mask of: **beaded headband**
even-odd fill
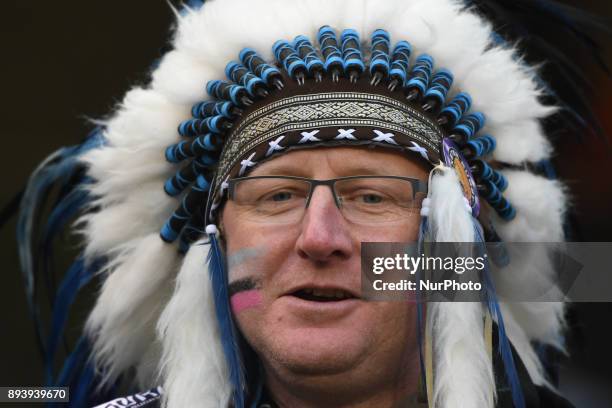
[[[501,193],[507,188],[506,178],[481,159],[496,148],[493,136],[478,134],[486,122],[483,113],[470,111],[471,97],[462,91],[447,99],[453,80],[453,74],[445,69],[434,69],[434,59],[427,54],[419,55],[411,65],[412,46],[401,40],[392,49],[389,34],[380,28],[371,35],[371,52],[369,62],[364,58],[358,33],[351,29],[342,31],[339,42],[334,30],[324,25],[318,33],[319,50],[304,36],[297,36],[292,43],[280,39],[272,46],[278,67],[267,63],[252,49],[246,48],[239,53],[239,62],[230,62],[224,70],[229,81],[211,80],[205,88],[212,99],[194,104],[191,118],[178,125],[178,132],[184,139],[166,149],[166,159],[172,163],[190,162],[165,183],[164,189],[170,196],[177,196],[186,191],[181,204],[161,229],[161,238],[170,243],[180,237],[181,248],[185,249],[203,233],[204,226],[214,222],[222,204],[228,179],[243,176],[258,163],[293,149],[345,145],[378,145],[416,153],[435,166],[440,161],[456,170],[474,216],[478,215],[480,207],[479,196],[485,199],[502,219],[512,220],[516,211]]]

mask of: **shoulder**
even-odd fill
[[[113,400],[99,405],[93,408],[161,408],[161,396],[163,392],[160,386],[150,390],[119,398]]]

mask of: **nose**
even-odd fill
[[[302,221],[302,229],[296,244],[296,250],[300,256],[317,262],[328,262],[337,259],[349,259],[353,253],[353,238],[346,222],[340,210],[336,205],[331,189],[326,186],[318,186],[312,193],[311,199]]]

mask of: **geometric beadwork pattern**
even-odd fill
[[[327,127],[358,126],[368,126],[386,129],[407,135],[432,152],[430,157],[437,159],[439,148],[443,135],[441,128],[429,118],[408,105],[386,96],[359,92],[333,92],[322,94],[300,95],[282,99],[255,111],[247,116],[228,138],[228,144],[220,159],[218,170],[218,180],[223,180],[237,161],[255,146],[277,137],[289,131]]]

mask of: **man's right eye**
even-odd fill
[[[286,201],[292,198],[292,193],[287,191],[281,191],[283,192],[278,192],[272,195],[270,198],[273,201],[279,202],[280,201]]]

